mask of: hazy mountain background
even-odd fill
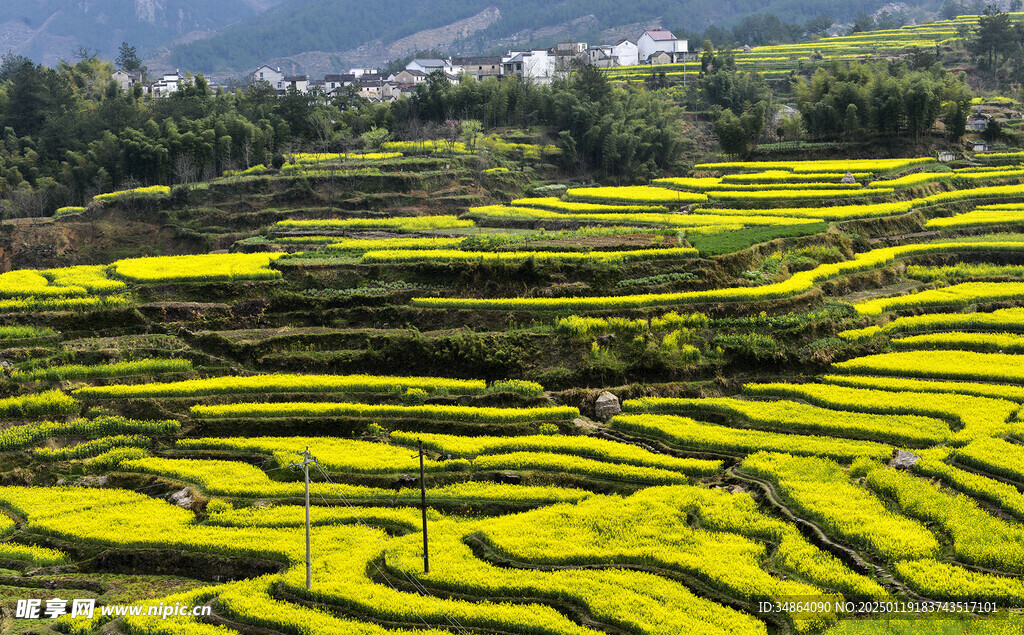
[[[266,61],[290,71],[299,70],[313,74],[355,66],[372,66],[419,51],[437,49],[453,53],[480,54],[513,46],[546,45],[569,38],[596,42],[637,35],[643,28],[659,26],[690,33],[703,31],[710,24],[729,26],[754,13],[772,13],[787,22],[800,24],[826,13],[840,22],[850,22],[858,12],[875,12],[892,3],[885,0],[852,0],[841,3],[825,3],[818,0],[634,0],[625,4],[619,0],[380,0],[211,0],[1,0],[0,5],[0,51],[10,50],[49,65],[85,50],[113,59],[122,40],[133,44],[153,69],[174,68],[222,76],[240,75]],[[915,20],[932,18],[940,0],[908,0],[902,4]]]
[[[72,59],[79,50],[86,49],[112,59],[122,41],[130,41],[142,52],[192,39],[214,35],[232,24],[267,10],[282,0],[0,0],[0,52],[10,51],[30,57],[38,62],[53,65],[59,58]]]

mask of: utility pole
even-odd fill
[[[309,475],[309,465],[314,463],[318,465],[318,461],[310,455],[308,445],[305,450],[296,453],[303,457],[302,463],[293,463],[288,467],[302,467],[304,472],[305,490],[305,535],[306,557],[306,589],[310,592],[312,579],[311,572],[311,542],[310,519]]]
[[[419,440],[420,479],[421,491],[421,502],[422,522],[423,544],[424,574],[429,574],[429,559],[428,546],[427,523],[427,516],[426,499],[424,477],[424,456],[422,440]]]

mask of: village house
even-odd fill
[[[648,56],[647,62],[652,65],[661,65],[674,63],[675,59],[673,53],[662,51],[658,51]]]
[[[283,85],[284,75],[279,68],[274,68],[267,65],[263,65],[255,70],[252,76],[253,82],[266,81],[277,90],[283,90]]]
[[[613,47],[606,45],[601,45],[596,47],[590,47],[586,52],[586,64],[600,68],[611,68],[619,65],[617,60],[612,54]]]
[[[574,56],[585,52],[588,48],[588,44],[583,42],[567,41],[556,44],[549,52],[554,55],[567,56]]]
[[[286,91],[291,88],[293,88],[300,93],[304,94],[308,92],[309,83],[309,79],[307,75],[295,75],[293,76],[284,76],[282,80],[283,88],[279,89],[280,90]]]
[[[443,59],[435,59],[426,58],[422,59],[414,59],[406,65],[406,70],[417,70],[427,74],[439,70],[443,71],[451,66],[449,62]]]
[[[657,30],[647,30],[637,39],[638,57],[640,63],[651,63],[651,57],[659,53],[667,53],[670,60],[675,61],[677,53],[688,53],[688,41],[679,39],[670,31],[663,29]],[[658,56],[662,61],[666,56]]]
[[[555,75],[555,58],[550,55],[548,50],[533,50],[529,51],[510,51],[508,55],[504,56],[502,62],[504,75],[514,75],[532,79],[540,83],[550,83]]]
[[[364,82],[361,80],[357,80],[355,84],[359,89],[359,97],[360,97],[369,101],[380,101],[383,91],[383,83],[370,81]]]
[[[329,95],[332,94],[339,89],[350,84],[355,81],[356,78],[354,74],[350,73],[345,73],[341,74],[326,74],[324,80],[324,92]]]
[[[376,73],[364,73],[352,83],[359,88],[359,96],[371,101],[389,101],[396,98],[398,83],[393,75],[387,75]]]
[[[454,57],[451,61],[451,67],[461,69],[461,72],[469,75],[478,81],[493,76],[497,77],[502,75],[503,71],[502,60],[501,56],[488,56],[484,57]]]
[[[979,112],[969,116],[966,126],[967,131],[979,132],[983,131],[988,127],[989,121],[989,117]]]
[[[552,61],[553,71],[554,75],[564,76],[572,71],[573,66],[579,63],[587,63],[589,59],[587,52],[589,48],[588,44],[580,42],[570,41],[558,43],[547,52]]]
[[[426,74],[421,71],[413,69],[404,69],[395,75],[395,81],[401,84],[417,85],[426,81]]]
[[[615,58],[619,66],[633,66],[639,64],[639,50],[637,44],[628,39],[624,39],[620,42],[611,48],[611,57]]]
[[[112,75],[112,79],[120,85],[123,91],[128,92],[136,84],[141,82],[142,78],[140,71],[133,71],[117,70]]]
[[[178,84],[181,79],[180,72],[176,70],[172,73],[166,73],[158,80],[145,86],[145,93],[153,97],[158,98],[166,97],[178,90]]]

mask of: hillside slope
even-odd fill
[[[201,0],[94,0],[87,2],[72,0],[5,0],[0,6],[0,50],[28,56],[40,63],[53,64],[60,58],[71,59],[79,47],[86,47],[106,57],[115,57],[120,42],[128,41],[137,45],[141,52],[155,46],[214,32],[241,18],[247,18],[276,4],[281,0],[220,0],[216,2],[205,2]]]
[[[316,72],[299,61],[309,61],[308,53],[317,52],[337,65],[371,63],[373,55],[398,56],[415,51],[408,47],[397,51],[388,45],[426,30],[433,30],[477,16],[499,14],[498,18],[485,25],[477,21],[474,28],[435,44],[453,52],[475,53],[501,46],[549,45],[565,38],[596,40],[658,24],[673,29],[700,30],[711,24],[726,24],[756,12],[771,12],[786,20],[801,23],[828,10],[837,21],[847,19],[860,11],[875,11],[887,3],[883,0],[860,0],[831,8],[803,0],[734,0],[723,2],[688,0],[672,3],[644,0],[625,4],[608,0],[568,0],[556,3],[539,0],[466,0],[457,4],[432,0],[383,0],[371,7],[355,0],[306,0],[287,3],[241,21],[213,37],[176,46],[169,59],[173,65],[205,72],[239,72],[270,60]]]

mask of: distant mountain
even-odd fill
[[[801,23],[827,12],[837,20],[849,20],[859,11],[874,12],[891,0],[854,0],[842,3],[823,3],[818,0],[608,0],[430,0],[378,0],[370,4],[362,0],[291,0],[274,8],[235,23],[216,36],[177,45],[165,59],[171,65],[185,69],[222,74],[240,73],[264,63],[312,73],[352,66],[374,65],[418,51],[434,48],[455,53],[478,53],[509,46],[546,45],[569,38],[593,41],[638,34],[645,27],[656,26],[700,32],[710,24],[728,24],[754,13],[772,13],[787,21]],[[909,5],[936,5],[936,1],[912,0]]]
[[[73,57],[82,48],[113,59],[122,40],[133,44],[154,70],[173,68],[223,76],[240,75],[264,62],[311,74],[357,66],[373,66],[423,50],[437,49],[457,54],[480,54],[510,47],[547,46],[561,40],[576,39],[597,42],[637,36],[643,28],[658,26],[691,33],[703,31],[708,25],[728,26],[753,13],[772,13],[787,22],[802,23],[825,12],[838,21],[848,23],[858,11],[872,12],[887,6],[936,9],[941,0],[911,0],[893,5],[890,0],[852,0],[842,3],[824,3],[819,0],[501,0],[281,0],[0,0],[0,52],[12,51],[46,64]]]
[[[30,57],[38,62],[52,65],[60,58],[71,59],[79,48],[83,47],[112,59],[122,41],[131,42],[143,54],[159,46],[210,35],[241,19],[252,17],[282,1],[276,0],[1,0],[0,5],[0,52],[10,51]]]

